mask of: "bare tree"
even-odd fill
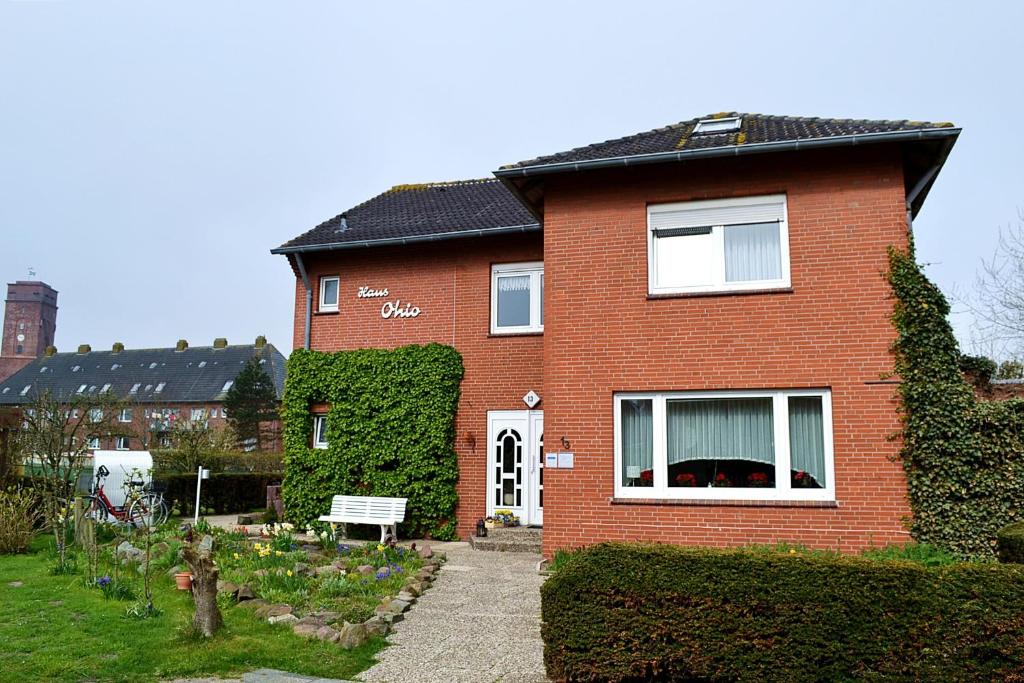
[[[130,435],[117,420],[117,414],[124,403],[109,393],[95,394],[74,394],[66,398],[45,392],[34,397],[30,403],[20,407],[21,424],[16,436],[28,470],[33,474],[36,489],[42,498],[44,520],[54,534],[61,565],[67,564],[66,543],[73,520],[70,502],[74,498],[79,478],[88,459],[91,440]]]
[[[971,294],[956,296],[971,313],[975,319],[974,346],[986,349],[988,355],[998,358],[1018,358],[1024,353],[1024,210],[1018,213],[1018,224],[1000,231],[999,241],[992,258],[983,262]]]

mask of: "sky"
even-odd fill
[[[87,342],[99,350],[121,340],[128,348],[171,346],[179,337],[201,346],[218,337],[245,344],[262,334],[286,353],[291,349],[294,278],[285,259],[268,250],[396,184],[485,177],[501,165],[721,111],[851,118],[952,121],[964,130],[914,226],[919,259],[944,292],[970,289],[982,259],[992,255],[1000,229],[1016,223],[1024,201],[1024,136],[1015,119],[1024,109],[1019,45],[1024,3],[998,2],[599,2],[283,2],[0,0],[0,279],[27,279],[29,268],[59,291],[56,345],[65,351]],[[962,343],[971,340],[970,316],[957,312],[953,323]]]

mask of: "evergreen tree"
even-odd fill
[[[226,395],[224,405],[228,412],[228,422],[237,437],[239,444],[247,450],[262,450],[269,436],[263,429],[264,425],[278,420],[278,399],[273,381],[260,363],[259,356],[253,356],[238,374]]]

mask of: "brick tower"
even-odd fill
[[[55,332],[57,309],[57,291],[41,281],[18,281],[8,285],[2,337],[0,344],[0,382],[9,377],[33,360],[43,355],[47,347],[53,344]]]

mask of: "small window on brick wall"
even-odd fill
[[[327,449],[328,445],[326,432],[327,426],[327,415],[313,415],[313,447],[317,449]]]
[[[337,312],[339,309],[339,290],[340,282],[339,277],[333,276],[320,278],[319,312]]]

